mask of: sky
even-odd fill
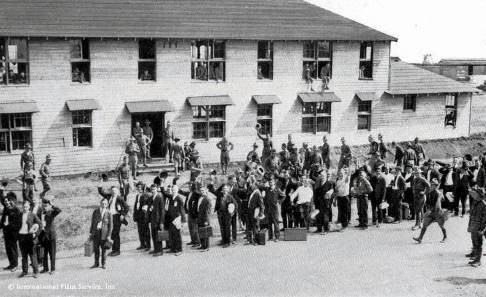
[[[486,58],[486,0],[354,0],[305,0],[311,3],[322,7],[378,30],[398,38],[398,42],[392,43],[392,55],[397,56],[408,62],[422,62],[424,54],[431,54],[433,60],[437,62],[444,58]]]

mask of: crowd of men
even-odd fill
[[[281,232],[290,229],[309,230],[315,226],[315,232],[324,235],[331,231],[333,220],[333,206],[337,206],[336,230],[342,232],[351,225],[351,203],[355,199],[358,212],[358,223],[355,227],[365,231],[369,226],[368,207],[371,207],[371,223],[377,227],[384,223],[400,223],[404,220],[414,220],[413,230],[420,230],[420,236],[412,238],[420,244],[429,225],[435,222],[439,224],[445,242],[447,238],[445,224],[449,214],[462,217],[466,212],[466,201],[469,196],[470,214],[468,229],[471,235],[473,249],[467,256],[471,258],[469,264],[476,267],[481,264],[482,243],[486,228],[486,205],[485,196],[486,174],[486,154],[474,158],[470,155],[454,159],[450,164],[426,158],[425,151],[417,138],[404,146],[393,142],[388,147],[379,133],[377,140],[369,136],[370,149],[365,162],[358,162],[344,138],[341,139],[340,158],[337,164],[332,164],[331,149],[324,135],[322,146],[304,144],[299,149],[290,136],[278,152],[270,136],[262,134],[257,128],[257,134],[263,143],[261,157],[256,142],[248,155],[244,166],[237,168],[233,174],[227,175],[233,144],[224,137],[216,146],[221,152],[221,167],[224,180],[220,182],[215,171],[204,173],[195,142],[186,148],[178,147],[179,138],[171,143],[169,157],[173,160],[186,160],[180,170],[191,170],[188,185],[179,185],[179,170],[171,181],[166,171],[161,172],[150,185],[136,180],[137,174],[129,160],[133,157],[128,148],[121,165],[116,169],[119,185],[112,185],[105,173],[97,190],[101,198],[100,207],[93,211],[89,239],[93,241],[95,262],[92,268],[106,268],[106,250],[111,249],[109,256],[120,256],[120,231],[130,215],[137,226],[140,244],[138,248],[156,257],[163,255],[165,250],[178,256],[183,252],[182,231],[186,222],[191,240],[186,244],[203,252],[208,251],[213,233],[212,212],[216,213],[221,239],[218,244],[225,248],[237,244],[238,229],[245,227],[245,244],[256,245],[268,240],[279,241]],[[55,270],[55,229],[52,220],[61,211],[43,197],[50,189],[50,156],[47,156],[39,171],[43,186],[42,197],[34,198],[35,175],[35,162],[31,147],[27,146],[21,158],[24,205],[22,211],[15,207],[15,194],[9,193],[1,196],[5,210],[0,225],[4,229],[5,243],[10,264],[7,269],[15,270],[17,266],[17,240],[22,252],[22,276],[26,275],[29,255],[37,276],[37,256],[36,249],[42,233],[54,233],[47,242],[42,239],[44,250],[44,271],[48,270],[47,255],[51,256],[51,272]],[[127,204],[127,197],[131,188],[135,188],[133,208]],[[136,137],[129,145],[136,144]]]

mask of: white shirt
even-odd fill
[[[101,219],[97,226],[97,229],[101,229],[102,225],[103,218],[106,210],[104,208],[100,210],[101,214]]]
[[[113,215],[118,214],[118,210],[116,208],[116,197],[112,197],[110,201],[109,208],[110,213]]]
[[[448,171],[446,178],[445,185],[451,186],[453,185],[452,172],[451,170],[449,173]]]
[[[392,182],[393,182],[394,178],[394,175],[390,173],[386,174],[385,173],[385,177],[384,175],[386,182],[386,187],[390,187]]]
[[[335,186],[336,190],[336,195],[339,197],[344,197],[349,195],[349,191],[350,189],[349,185],[350,181],[349,176],[346,176],[341,179],[336,180]]]
[[[411,173],[406,173],[404,177],[404,178],[406,181],[409,177],[410,179]],[[411,187],[411,183],[410,182],[406,182],[406,188],[410,188]]]
[[[311,203],[313,195],[313,191],[310,186],[304,187],[306,186],[300,186],[291,196],[291,198],[292,200],[298,197],[297,204]]]
[[[20,228],[19,234],[28,234],[28,224],[27,226],[28,211],[26,214],[25,211],[22,215],[22,223],[21,230]]]
[[[199,211],[201,203],[202,203],[203,199],[206,199],[204,197],[200,197],[200,199],[198,201],[197,210]]]

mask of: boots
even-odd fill
[[[421,230],[421,232],[418,238],[412,238],[420,244],[422,241],[422,240],[427,228],[423,227]]]
[[[446,241],[447,237],[446,229],[444,228],[441,229],[443,234],[443,240],[442,238],[441,243],[444,243]]]

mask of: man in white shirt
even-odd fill
[[[295,215],[297,226],[304,228],[309,228],[308,220],[310,208],[310,204],[313,198],[313,190],[309,180],[307,177],[304,177],[302,184],[295,192],[290,195],[291,202],[293,201],[295,208]]]
[[[37,241],[37,238],[41,228],[42,224],[39,218],[34,214],[30,210],[31,204],[27,199],[23,204],[22,220],[21,227],[19,231],[19,244],[21,252],[22,258],[22,272],[18,277],[25,277],[28,273],[28,258],[30,257],[32,264],[34,274],[34,278],[38,278],[38,267],[37,256],[34,251],[34,247]]]
[[[337,198],[338,214],[338,221],[341,223],[342,229],[346,229],[348,227],[350,219],[349,212],[350,214],[350,201],[349,197],[350,187],[350,177],[348,173],[347,173],[345,169],[341,169],[338,171],[337,178],[335,184],[335,189],[334,193]]]

